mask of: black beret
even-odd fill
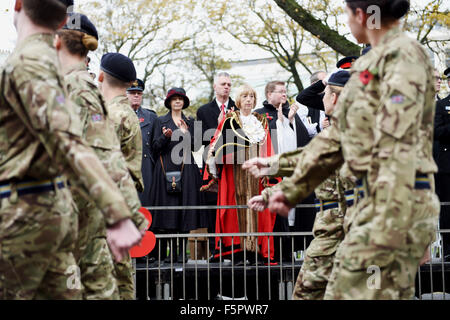
[[[95,26],[89,19],[86,15],[79,13],[71,13],[66,24],[62,29],[79,31],[85,33],[94,37],[98,40],[98,34],[97,30]]]
[[[145,83],[141,80],[140,79],[136,79],[136,80],[132,85],[131,87],[126,90],[129,91],[141,91],[141,92],[145,90]]]
[[[120,80],[124,82],[131,82],[136,80],[136,70],[134,65],[131,59],[119,53],[108,53],[103,55],[101,59],[101,63],[100,67],[103,71]]]
[[[350,77],[350,73],[349,72],[345,70],[341,70],[331,75],[328,81],[328,85],[338,86],[340,87],[344,87]]]
[[[448,68],[444,71],[444,74],[446,77],[450,77],[450,67]]]
[[[190,106],[190,101],[186,94],[185,90],[182,88],[173,88],[168,91],[168,92],[164,103],[166,107],[166,108],[171,109],[170,103],[170,99],[174,96],[181,96],[184,100],[184,104],[183,109],[185,109]]]
[[[346,69],[350,69],[354,61],[355,61],[360,57],[356,56],[348,56],[338,61],[336,65],[337,68]]]
[[[74,5],[74,1],[72,0],[59,0],[59,1],[68,7],[72,6]]]

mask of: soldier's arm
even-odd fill
[[[406,53],[397,52],[385,59],[384,67],[380,72],[380,106],[376,113],[375,147],[378,152],[378,173],[373,185],[369,185],[369,191],[376,188],[376,201],[379,205],[373,206],[376,212],[377,220],[384,221],[380,226],[388,224],[400,230],[407,228],[406,217],[410,216],[412,203],[411,198],[411,191],[414,187],[416,167],[416,134],[422,118],[424,101],[417,101],[418,97],[417,92],[418,88],[426,88],[425,82],[429,79],[423,68],[416,68],[417,63]]]
[[[32,70],[20,70],[19,74],[15,76],[16,91],[23,103],[20,107],[13,104],[13,106],[21,109],[16,111],[30,130],[43,145],[55,164],[65,168],[68,173],[81,182],[89,192],[90,196],[104,215],[108,227],[132,216],[120,192],[93,151],[81,141],[81,127],[79,121],[68,106],[62,89],[54,81],[49,81],[54,75],[50,74],[46,77],[38,78]]]
[[[129,116],[125,116],[122,121],[123,121],[123,127],[121,141],[121,149],[127,163],[128,168],[136,185],[136,189],[140,192],[142,192],[144,187],[141,169],[142,167],[142,135],[139,124],[138,120],[134,115],[130,113]]]
[[[295,170],[292,176],[285,178],[283,181],[276,185],[276,189],[282,191],[289,203],[293,206],[311,194],[317,186],[333,173],[342,165],[344,161],[341,149],[340,137],[336,127],[334,126],[318,134],[307,146],[303,148],[302,152],[295,158],[296,164]]]

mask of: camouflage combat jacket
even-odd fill
[[[63,82],[56,65],[57,57],[53,44],[53,34],[34,34],[22,41],[7,60],[0,76],[0,181],[32,179],[53,179],[62,174],[81,182],[105,217],[108,226],[131,216],[130,212],[120,192],[95,154],[81,139],[82,132],[80,122],[67,101],[63,89]]]
[[[120,143],[117,137],[114,129],[114,125],[107,112],[104,100],[102,96],[87,70],[84,63],[82,63],[68,70],[64,77],[65,86],[68,94],[68,99],[74,102],[81,120],[82,132],[82,137],[86,142],[94,151],[118,187],[124,197],[133,216],[133,221],[138,229],[145,229],[147,223],[143,215],[138,211],[141,206],[135,186],[127,167],[124,157],[120,149]],[[90,223],[87,225],[95,231],[98,226],[100,217],[89,217]]]
[[[141,193],[144,189],[143,179],[141,171],[142,159],[142,135],[139,121],[135,113],[132,109],[126,96],[118,96],[107,103],[107,108],[111,118],[115,125],[116,133],[120,141],[121,150],[124,155],[128,168],[135,183],[136,189]]]

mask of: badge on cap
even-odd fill
[[[134,81],[133,86],[134,87],[138,87],[139,85],[138,81],[136,81],[138,80]]]
[[[405,101],[405,97],[402,95],[396,95],[391,97],[391,102],[394,104],[401,104]]]
[[[99,122],[103,120],[101,119],[103,119],[101,114],[94,114],[96,115],[92,115],[92,120],[95,124],[95,122]]]

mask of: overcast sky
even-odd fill
[[[0,50],[7,50],[11,51],[14,47],[16,37],[16,33],[15,29],[13,25],[13,12],[14,0],[1,0],[0,3]],[[420,3],[424,0],[412,0],[411,3]],[[450,2],[443,6],[449,8],[450,6]],[[331,0],[334,1],[343,1],[341,0]],[[268,0],[266,1],[272,1]]]

